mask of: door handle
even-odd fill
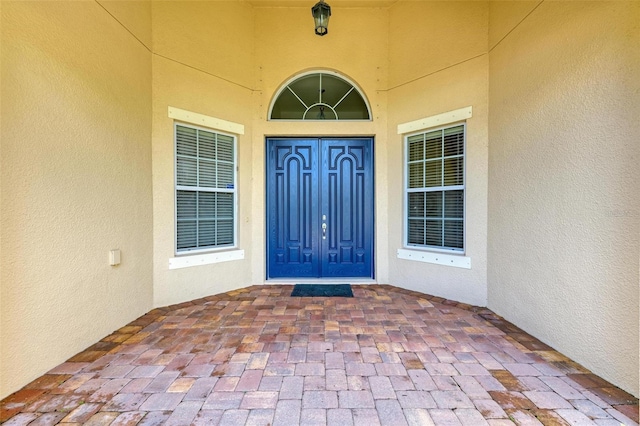
[[[326,223],[322,223],[322,239],[326,239],[326,233],[327,225]]]

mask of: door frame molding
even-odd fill
[[[376,164],[375,135],[356,135],[342,136],[328,135],[320,136],[298,135],[265,135],[264,144],[265,149],[264,162],[265,166],[264,173],[264,209],[263,216],[265,220],[264,234],[265,238],[264,251],[264,264],[265,268],[264,273],[265,282],[273,283],[276,282],[297,282],[301,281],[317,283],[333,283],[338,282],[363,283],[368,284],[377,282],[377,264],[376,235],[377,225],[376,172]],[[371,229],[371,277],[321,277],[317,278],[293,277],[269,277],[269,235],[270,231],[269,226],[269,174],[270,170],[269,161],[269,141],[279,139],[314,139],[318,140],[327,139],[369,139],[371,144],[371,170],[373,205]]]

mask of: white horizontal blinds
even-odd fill
[[[455,250],[460,252],[463,248],[464,236],[464,125],[459,125],[454,127],[414,135],[407,138],[407,244]]]
[[[229,246],[234,245],[235,191],[235,141],[233,137],[182,125],[176,125],[176,204],[177,226],[177,250],[182,251]]]
[[[197,247],[197,220],[198,216],[197,211],[197,197],[198,193],[194,191],[182,191],[178,190],[176,195],[177,215],[177,246],[179,250],[184,248]]]
[[[217,188],[233,188],[234,182],[234,172],[235,168],[234,161],[234,149],[233,151],[234,141],[232,137],[218,134],[217,145],[217,159],[218,161]]]

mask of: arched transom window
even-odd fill
[[[296,77],[281,87],[271,106],[269,116],[269,120],[370,120],[371,115],[369,106],[361,93],[355,85],[343,77],[327,72],[313,72]]]

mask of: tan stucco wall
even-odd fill
[[[488,67],[487,44],[488,9],[486,2],[408,2],[396,4],[390,11],[390,41],[389,45],[390,85],[388,92],[388,178],[386,184],[389,189],[389,245],[384,255],[389,259],[389,282],[398,286],[473,304],[485,306],[487,297],[486,277],[487,265],[486,245],[487,233],[487,173]],[[466,161],[466,230],[465,255],[471,258],[471,269],[397,259],[397,250],[403,247],[404,203],[403,199],[404,137],[397,134],[397,125],[403,123],[435,115],[468,106],[473,108],[473,116],[467,122]],[[429,16],[430,25],[407,25],[419,16]]]
[[[631,393],[638,395],[638,307],[640,232],[640,199],[638,195],[640,139],[640,79],[640,2],[544,2],[492,50],[490,58],[489,255],[489,307],[551,346]],[[491,27],[501,27],[505,18],[517,24],[528,11],[522,8],[510,17],[500,1],[491,5]]]
[[[146,47],[150,48],[152,44],[152,25],[151,14],[152,2],[148,0],[100,0],[98,3],[110,14],[116,19],[136,38]]]
[[[538,6],[542,3],[540,0],[522,0],[518,1],[489,1],[489,17],[488,42],[489,50],[493,48],[515,28],[524,19]]]
[[[252,198],[252,111],[254,63],[253,58],[253,9],[244,2],[155,2],[153,7],[153,123],[154,297],[154,306],[163,306],[223,292],[251,284],[251,243],[254,232]],[[238,136],[239,249],[245,249],[245,259],[173,270],[169,270],[169,259],[175,256],[174,120],[167,116],[170,106],[245,125],[245,134]]]
[[[20,2],[2,1],[1,18],[2,77],[0,91],[2,102],[1,127],[1,175],[0,222],[1,226],[0,287],[0,399],[150,309],[152,305],[151,113],[151,59],[148,50],[95,2]],[[149,5],[131,4],[129,8],[122,4],[117,12],[124,18],[129,12],[149,27],[151,15]],[[108,264],[109,249],[122,250],[122,263],[114,268]]]

